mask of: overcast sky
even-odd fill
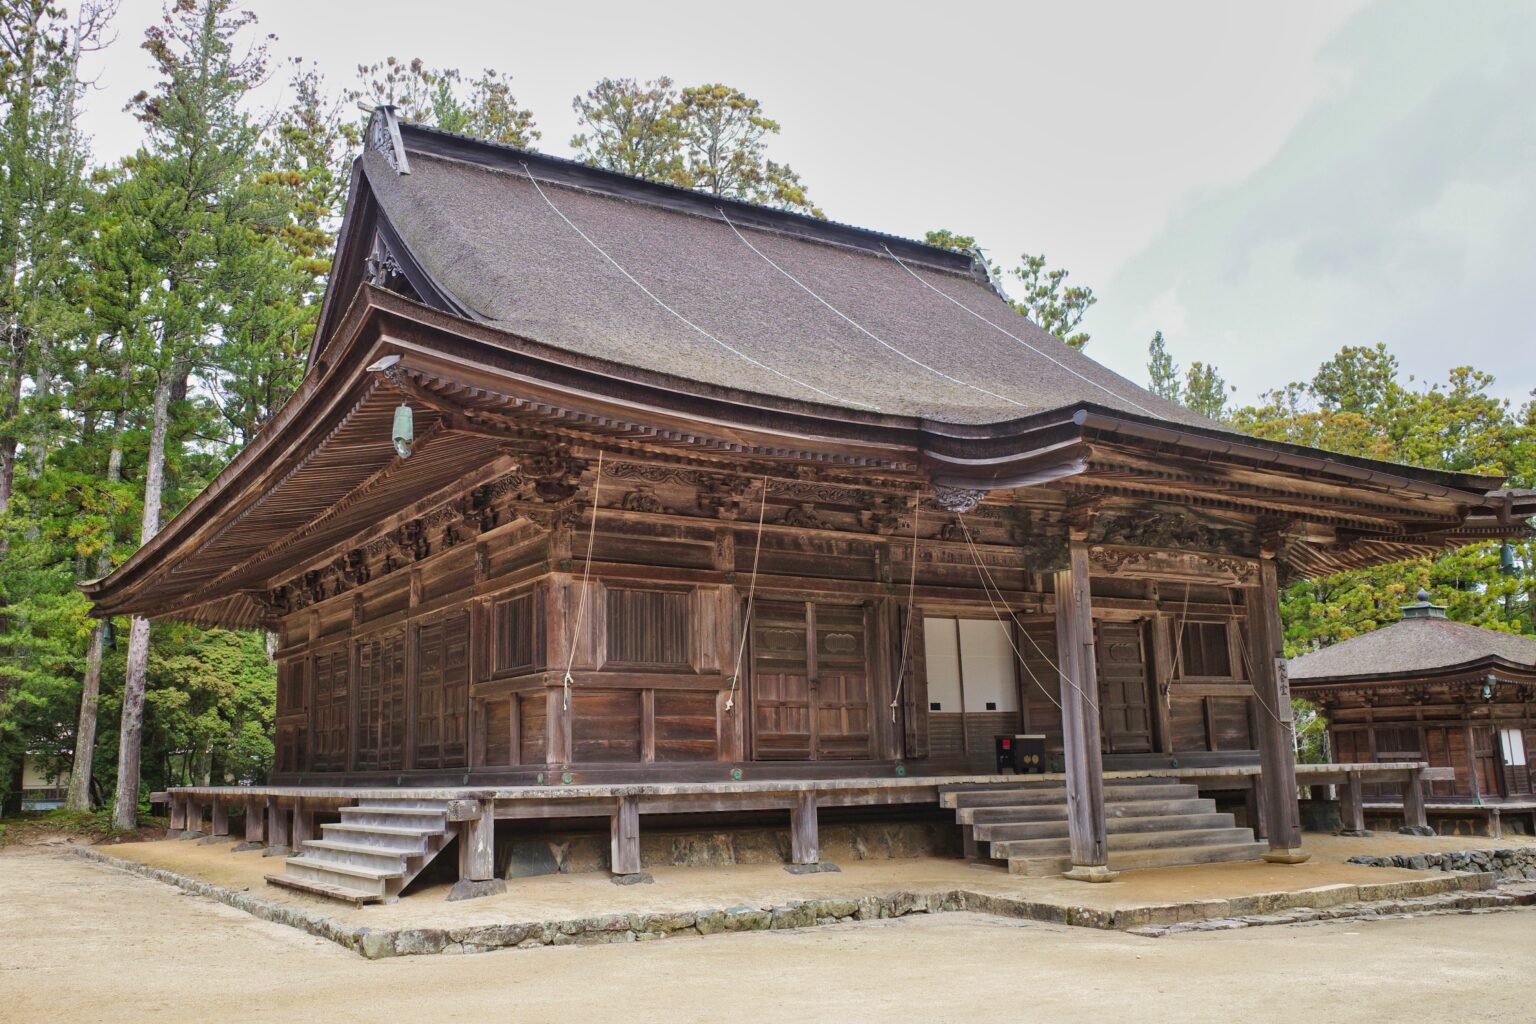
[[[1536,3],[1434,2],[1079,2],[682,4],[336,0],[247,0],[280,55],[312,58],[336,88],[352,83],[356,65],[392,55],[472,71],[489,66],[512,74],[519,103],[535,110],[546,151],[569,155],[573,98],[603,76],[727,82],[758,98],[784,128],[771,154],[792,164],[831,218],[914,237],[939,226],[974,235],[1006,267],[1023,251],[1042,253],[1101,297],[1083,325],[1092,335],[1088,353],[1137,380],[1145,380],[1146,341],[1161,328],[1178,360],[1216,362],[1244,398],[1309,373],[1343,344],[1385,342],[1420,379],[1443,379],[1448,366],[1469,363],[1499,374],[1498,393],[1523,400],[1536,381]],[[161,9],[158,0],[123,0],[115,45],[94,57],[87,124],[100,157],[114,160],[137,145],[136,124],[121,106],[154,79],[138,43]],[[282,101],[281,77],[266,88],[262,102]]]

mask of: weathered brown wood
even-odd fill
[[[1414,771],[1403,785],[1403,801],[1404,831],[1410,831],[1416,834],[1434,834],[1428,824],[1423,787],[1420,772]]]
[[[461,880],[480,881],[489,880],[495,877],[494,839],[494,806],[492,801],[466,801],[475,805],[475,813],[458,821],[459,865],[459,876]]]
[[[791,841],[792,863],[806,865],[819,863],[819,839],[817,795],[809,791],[801,794],[791,808]]]
[[[210,803],[211,811],[210,836],[223,837],[230,835],[229,822],[229,806],[225,801],[215,800]]]
[[[189,798],[186,802],[186,818],[185,829],[188,834],[204,834],[205,804],[196,799]]]
[[[1259,564],[1258,583],[1246,591],[1250,612],[1248,620],[1249,658],[1255,694],[1261,705],[1258,740],[1263,771],[1262,780],[1267,838],[1271,848],[1265,859],[1282,863],[1298,863],[1310,857],[1301,850],[1301,834],[1297,796],[1293,712],[1285,668],[1279,607],[1277,570],[1273,558],[1264,558]]]
[[[315,826],[315,812],[313,808],[301,800],[296,800],[292,812],[291,846],[296,850],[300,849],[304,842],[318,837]]]
[[[617,799],[610,817],[611,849],[611,870],[616,875],[638,874],[641,870],[639,828],[639,802],[634,796],[624,796]]]
[[[264,843],[266,838],[265,816],[265,801],[255,797],[247,797],[244,802],[244,829],[245,841],[249,843]]]
[[[266,843],[269,848],[280,850],[291,848],[289,810],[281,805],[278,797],[268,797],[265,801]]]
[[[1346,835],[1358,835],[1365,834],[1363,795],[1361,777],[1357,772],[1347,775],[1345,782],[1339,789],[1343,830]]]
[[[172,794],[169,799],[169,818],[168,827],[170,831],[177,832],[184,831],[186,827],[188,797],[177,794]]]
[[[1103,785],[1094,642],[1087,548],[1076,538],[1069,545],[1069,567],[1055,573],[1057,647],[1060,673],[1066,678],[1060,692],[1066,780],[1069,837],[1072,866],[1067,877],[1093,881],[1113,879],[1115,873],[1109,871],[1103,796]]]

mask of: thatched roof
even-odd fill
[[[765,395],[959,424],[1003,422],[1084,402],[1184,425],[1223,429],[1114,373],[1030,322],[998,295],[973,257],[873,232],[662,186],[552,158],[405,125],[409,174],[398,174],[378,150],[367,151],[362,167],[381,209],[414,261],[469,315],[531,340],[616,364]]]

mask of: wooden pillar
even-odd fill
[[[210,835],[214,837],[226,837],[230,834],[229,823],[229,807],[227,802],[215,799],[211,803],[211,826]]]
[[[1265,824],[1270,850],[1264,859],[1277,863],[1301,863],[1311,856],[1302,850],[1295,766],[1294,718],[1285,666],[1278,598],[1278,573],[1273,557],[1260,559],[1257,585],[1247,589],[1247,616],[1252,682],[1260,706],[1259,741]]]
[[[494,854],[494,805],[492,800],[481,800],[479,804],[479,813],[473,817],[458,823],[459,835],[459,877],[461,881],[488,881],[494,878],[495,871]]]
[[[305,841],[316,838],[313,809],[304,807],[302,800],[296,799],[293,811],[291,845],[296,852],[300,851]]]
[[[1110,881],[1118,874],[1108,869],[1098,697],[1087,549],[1083,541],[1075,536],[1069,544],[1069,566],[1055,574],[1057,648],[1061,672],[1066,676],[1061,685],[1062,718],[1071,868],[1064,876],[1083,881]]]
[[[185,838],[191,838],[203,834],[204,805],[190,795],[186,800],[186,824]]]
[[[245,801],[245,842],[253,844],[259,844],[265,842],[265,810],[263,801],[253,797],[247,797]]]
[[[1342,816],[1342,834],[1348,836],[1365,836],[1370,834],[1365,827],[1363,809],[1363,792],[1360,773],[1351,771],[1346,774],[1346,783],[1339,788]]]
[[[1488,809],[1489,821],[1489,835],[1493,838],[1502,838],[1503,834],[1500,809],[1496,807],[1491,807]]]
[[[819,863],[819,830],[816,794],[811,789],[799,794],[791,809],[791,833],[792,863],[798,865],[813,865]]]
[[[1435,834],[1428,825],[1421,771],[1417,769],[1410,769],[1408,779],[1403,785],[1403,810],[1404,824],[1400,831],[1410,834],[1429,836]]]
[[[611,843],[611,871],[617,876],[641,874],[638,801],[633,797],[619,797],[610,819]]]
[[[178,833],[184,831],[186,827],[186,819],[187,799],[184,795],[172,793],[169,797],[170,810],[168,830],[172,833]]]
[[[276,853],[288,850],[290,841],[288,812],[281,807],[277,797],[267,797],[266,802],[266,840],[269,851]]]
[[[1261,841],[1267,839],[1268,834],[1266,824],[1264,794],[1262,775],[1253,775],[1246,796],[1246,809],[1248,813],[1248,820],[1254,832],[1256,838]]]

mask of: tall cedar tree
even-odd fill
[[[146,144],[128,161],[111,194],[153,284],[137,295],[124,338],[129,356],[153,381],[139,543],[151,541],[161,527],[168,445],[185,443],[171,420],[187,402],[189,376],[211,371],[227,298],[246,286],[238,277],[253,232],[270,216],[252,179],[250,157],[259,131],[242,108],[249,92],[265,78],[267,57],[261,44],[244,49],[240,38],[254,17],[235,10],[230,0],[174,0],[160,24],[148,30],[143,44],[161,78],[154,89],[139,93],[128,106],[145,126]],[[121,716],[114,827],[128,830],[136,825],[139,799],[143,711],[149,659],[150,623],[137,615],[131,621]]]

